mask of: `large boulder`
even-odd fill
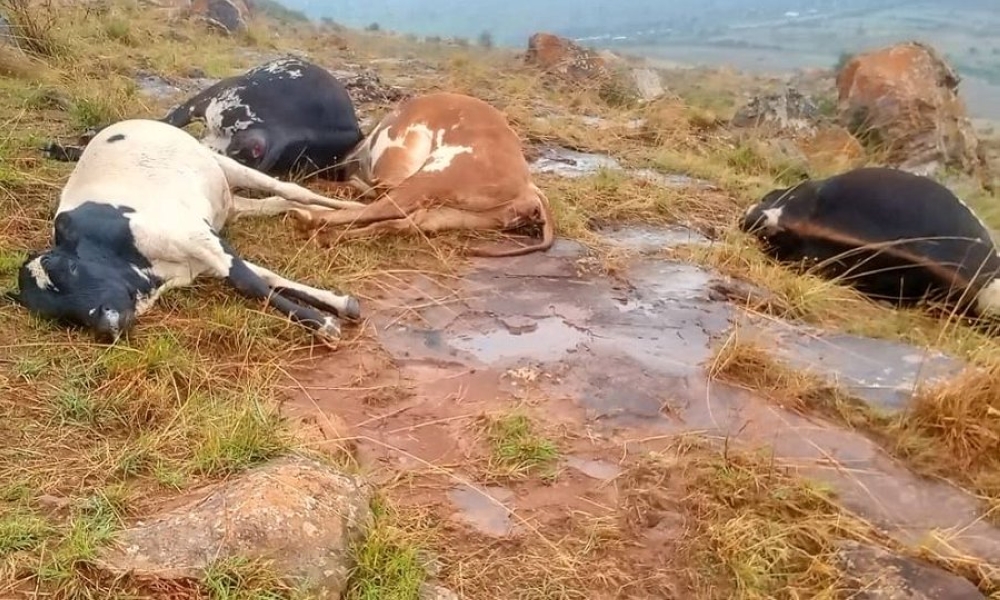
[[[212,26],[227,34],[235,33],[246,29],[250,13],[249,7],[244,0],[191,0],[191,10],[193,14],[203,19]]]
[[[171,580],[183,582],[201,579],[210,566],[226,559],[265,560],[279,577],[311,591],[312,597],[339,598],[346,585],[351,567],[350,546],[363,537],[369,516],[370,490],[362,482],[311,459],[300,457],[284,457],[260,466],[127,529],[117,539],[117,543],[99,556],[95,565],[115,576],[130,576],[139,582]]]
[[[606,60],[593,51],[583,47],[568,39],[550,33],[540,32],[532,35],[529,39],[527,52],[524,57],[525,62],[538,67],[547,72],[577,80],[599,80],[609,78],[611,74]]]
[[[836,77],[839,119],[857,136],[875,142],[886,155],[884,163],[922,174],[929,174],[943,166],[948,166],[970,174],[982,174],[984,164],[979,152],[978,143],[964,105],[957,92],[960,77],[931,46],[917,42],[907,42],[857,55],[846,62]]]

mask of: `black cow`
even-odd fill
[[[35,314],[90,329],[100,341],[116,341],[168,289],[187,286],[202,274],[222,278],[248,298],[267,300],[276,308],[326,340],[340,336],[338,316],[354,320],[361,314],[358,299],[298,283],[240,258],[219,233],[226,224],[244,215],[278,215],[299,204],[357,208],[361,204],[324,198],[296,184],[275,179],[211,151],[185,131],[154,120],[128,120],[106,127],[89,142],[61,193],[55,218],[53,246],[45,251],[31,253],[18,272],[18,290],[6,294]],[[232,195],[231,187],[262,190],[275,195],[260,200]]]
[[[898,305],[911,305],[926,299],[942,301],[966,314],[993,315],[1000,311],[1000,260],[989,230],[970,208],[945,187],[932,179],[889,168],[859,168],[821,180],[806,180],[794,186],[771,191],[746,211],[739,228],[755,235],[767,253],[780,261],[812,267],[819,275],[842,279],[872,298],[890,301]]]
[[[344,85],[322,67],[298,58],[288,57],[264,63],[242,74],[219,81],[173,109],[160,120],[182,129],[194,121],[203,121],[206,126],[202,143],[217,152],[229,156],[244,165],[276,177],[288,177],[298,172],[317,173],[326,179],[339,180],[342,176],[338,164],[363,138],[353,103]],[[50,143],[43,149],[51,158],[64,161],[77,161],[88,139],[97,133],[98,129],[88,132],[77,147]]]

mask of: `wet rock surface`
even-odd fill
[[[647,169],[633,169],[627,170],[615,159],[607,155],[582,152],[557,146],[544,146],[537,149],[537,156],[528,164],[533,173],[550,173],[565,177],[581,177],[591,175],[603,169],[614,171],[625,171],[631,175],[665,187],[684,187],[691,186],[707,189],[716,189],[715,185],[708,181],[677,174],[667,174]]]
[[[949,573],[941,569],[914,559],[898,556],[878,547],[854,542],[844,542],[839,549],[838,558],[851,583],[851,598],[859,600],[978,600],[986,598],[974,585],[967,580]]]
[[[211,564],[228,558],[268,559],[277,574],[290,579],[321,597],[338,598],[346,583],[350,568],[349,545],[363,535],[368,516],[369,490],[354,478],[315,461],[300,457],[284,457],[250,470],[236,478],[199,494],[187,503],[137,523],[118,536],[116,545],[102,553],[97,562],[99,567],[116,575],[130,574],[139,578],[198,580]]]
[[[447,422],[468,417],[469,407],[501,407],[519,395],[519,378],[543,390],[549,416],[597,439],[664,439],[687,431],[722,436],[747,447],[770,446],[778,458],[804,475],[833,485],[842,503],[906,543],[928,543],[941,553],[963,552],[993,561],[1000,561],[1000,531],[981,520],[977,499],[948,484],[919,478],[863,435],[816,417],[791,412],[752,393],[706,378],[715,343],[736,323],[757,328],[777,340],[779,357],[804,365],[832,383],[844,385],[878,408],[906,406],[919,367],[929,367],[944,376],[961,366],[958,360],[927,354],[916,347],[847,335],[824,335],[791,323],[751,318],[712,290],[726,279],[693,265],[637,255],[622,282],[590,274],[579,266],[587,259],[583,247],[561,239],[547,254],[477,262],[458,290],[444,291],[429,280],[416,281],[408,293],[374,301],[380,344],[400,369],[392,378],[405,380],[413,398],[397,410],[406,414],[365,432],[428,462],[461,463],[470,443]],[[447,494],[452,508],[473,530],[498,536],[517,535],[498,503],[517,513],[541,510],[522,493],[509,497],[502,490],[464,489]],[[364,406],[352,410],[341,395],[323,395],[332,374],[303,374],[312,405],[330,410],[366,424],[372,420]],[[558,507],[592,491],[595,477],[611,474],[579,463],[563,472],[577,474],[566,485],[576,496],[548,497],[558,491],[548,487],[542,495]],[[420,469],[420,463],[380,448],[369,448],[369,460],[388,461],[396,468]],[[619,229],[617,237],[637,249],[648,247],[650,231],[626,235]],[[946,546],[927,541],[928,534],[939,529],[953,531]],[[417,317],[401,318],[393,307],[424,304]],[[663,244],[682,243],[675,230],[662,233]]]

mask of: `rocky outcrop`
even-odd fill
[[[242,0],[192,0],[190,8],[193,14],[203,19],[212,26],[224,33],[230,34],[245,30],[250,14],[249,6]]]
[[[126,530],[118,537],[116,546],[103,552],[96,562],[97,566],[115,576],[129,575],[141,582],[148,579],[186,581],[200,579],[208,567],[226,559],[268,560],[276,575],[315,594],[309,597],[339,598],[346,585],[351,566],[349,549],[364,533],[369,513],[370,490],[353,477],[340,473],[316,461],[300,457],[284,457],[253,469],[178,507],[167,510]]]
[[[843,542],[838,553],[838,559],[853,591],[850,597],[858,600],[933,600],[946,598],[950,600],[982,600],[986,597],[969,581],[934,566],[912,559],[893,554],[881,548],[855,542]]]
[[[583,47],[568,39],[548,33],[540,32],[532,35],[529,39],[527,51],[524,56],[525,62],[538,67],[549,73],[577,80],[601,80],[610,78],[611,73],[606,60],[593,51]]]
[[[927,175],[943,165],[971,174],[980,174],[984,165],[978,149],[978,142],[957,90],[960,78],[932,47],[918,42],[907,42],[854,56],[842,67],[836,78],[839,118],[854,134],[877,145],[885,154],[884,163]]]
[[[735,127],[764,127],[784,131],[814,133],[820,118],[820,112],[816,103],[796,89],[790,87],[779,93],[756,96],[736,112],[731,122]]]
[[[604,95],[614,96],[617,101],[637,100],[643,102],[651,101],[663,96],[665,92],[659,73],[653,69],[633,67],[620,57],[608,51],[597,52],[583,47],[573,41],[550,33],[541,32],[530,36],[524,58],[525,63],[539,68],[551,76],[577,83],[589,83],[601,88]]]

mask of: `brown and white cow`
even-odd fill
[[[384,118],[345,159],[345,174],[352,183],[340,184],[366,195],[378,190],[384,192],[377,200],[360,208],[326,209],[307,207],[292,209],[291,213],[306,230],[346,226],[331,237],[345,238],[396,231],[432,233],[450,230],[511,230],[530,225],[542,225],[542,241],[532,245],[508,250],[471,249],[469,253],[478,256],[515,256],[548,249],[554,241],[554,225],[547,197],[532,181],[519,138],[500,111],[484,101],[466,95],[442,92],[423,95],[406,100]]]

